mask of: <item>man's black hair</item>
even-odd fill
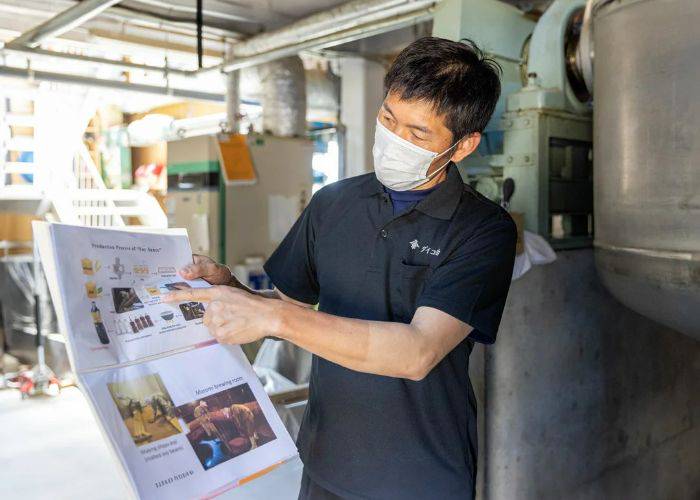
[[[424,37],[413,42],[400,52],[389,69],[384,79],[384,94],[395,93],[403,100],[418,100],[427,102],[432,104],[437,114],[443,116],[447,128],[452,132],[454,142],[475,132],[481,133],[486,126],[493,112],[501,91],[500,79],[501,67],[492,59],[486,56],[471,40],[463,39],[459,42],[435,37]]]

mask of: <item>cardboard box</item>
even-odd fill
[[[19,242],[27,242],[27,247],[12,249],[7,253],[13,254],[22,253],[32,253],[32,243],[33,237],[31,223],[32,220],[40,219],[31,215],[19,214],[7,212],[0,212],[0,241]]]

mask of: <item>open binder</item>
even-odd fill
[[[217,344],[202,323],[206,305],[194,302],[163,304],[161,296],[174,288],[210,286],[202,280],[184,281],[176,272],[192,260],[187,234],[181,230],[149,232],[94,228],[34,221],[34,233],[60,327],[65,336],[72,368],[135,496],[146,499],[211,498],[265,472],[297,454],[293,442],[240,347]]]

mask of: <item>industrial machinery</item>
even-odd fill
[[[537,21],[501,2],[481,0],[445,0],[438,6],[433,30],[439,36],[472,39],[503,66],[503,96],[482,140],[481,154],[459,166],[467,181],[495,200],[501,197],[505,178],[513,178],[515,187],[509,208],[524,213],[526,228],[548,238],[555,248],[587,247],[557,252],[557,262],[529,274],[512,284],[495,348],[476,346],[470,357],[470,374],[482,414],[479,439],[481,482],[478,497],[489,499],[693,497],[697,489],[697,428],[692,426],[697,400],[697,346],[692,339],[700,339],[700,141],[696,140],[700,104],[695,96],[700,76],[697,27],[700,7],[698,0],[554,0]]]
[[[504,130],[503,177],[515,180],[516,191],[511,203],[511,210],[524,213],[525,228],[545,236],[555,248],[570,248],[590,245],[593,233],[592,136],[589,97],[587,93],[579,91],[569,69],[570,53],[576,45],[578,31],[583,18],[583,0],[555,1],[540,19],[523,50],[522,72],[525,76],[525,85],[521,90],[506,97],[506,111],[502,116],[502,126]]]
[[[194,137],[168,143],[168,198],[166,205],[171,223],[188,229],[193,251],[209,255],[232,266],[249,264],[258,269],[259,261],[268,257],[282,240],[311,197],[313,143],[308,139],[278,137],[266,134],[250,134],[240,137],[243,141],[241,148],[232,152],[227,146],[231,142],[228,137],[213,135]],[[249,159],[252,165],[250,173],[240,165]],[[261,283],[250,283],[256,287]]]
[[[223,216],[224,184],[220,180],[220,164],[217,150],[218,142],[215,136],[204,135],[167,142],[167,170],[168,180],[167,195],[165,203],[169,227],[186,227],[192,249],[196,254],[208,255],[220,261],[224,256],[224,220]]]
[[[510,210],[524,215],[524,229],[541,234],[557,249],[590,246],[593,234],[592,137],[590,98],[576,71],[574,55],[583,18],[585,0],[561,0],[554,2],[536,24],[516,9],[501,2],[454,1],[445,0],[436,13],[434,33],[456,39],[469,38],[485,49],[502,67],[502,96],[492,120],[485,131],[479,155],[468,158],[461,167],[469,182],[485,195],[500,202],[502,179],[511,178],[515,183],[515,192],[510,202]]]
[[[503,93],[494,117],[485,132],[479,152],[460,165],[465,179],[486,195],[499,201],[503,179],[512,178],[516,184],[509,208],[524,215],[524,229],[541,234],[557,249],[591,246],[595,239],[597,268],[602,281],[615,297],[632,309],[678,331],[700,339],[700,177],[695,159],[700,157],[700,141],[693,141],[700,108],[694,96],[700,71],[694,52],[696,40],[694,21],[700,14],[700,3],[693,0],[616,0],[555,0],[535,24],[516,9],[497,1],[444,0],[436,10],[434,31],[437,36],[472,39],[503,67]]]
[[[592,2],[591,21],[595,51],[594,74],[595,117],[594,121],[596,256],[599,275],[611,292],[629,308],[700,340],[700,142],[697,137],[700,123],[700,102],[697,98],[700,64],[697,57],[697,20],[700,16],[700,3],[695,0],[670,0],[662,2],[650,0],[622,0],[614,2]]]

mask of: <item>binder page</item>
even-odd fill
[[[226,346],[214,344],[123,367],[96,371],[80,375],[80,379],[124,465],[131,475],[133,487],[141,498],[175,499],[213,496],[236,486],[247,478],[296,455],[296,448],[258,379],[238,346]]]
[[[50,228],[55,255],[57,277],[65,316],[66,332],[72,350],[76,371],[88,370],[132,361],[180,349],[210,340],[211,336],[203,325],[204,305],[197,302],[166,304],[161,301],[162,295],[176,289],[191,287],[209,287],[203,280],[184,281],[176,271],[193,260],[190,246],[186,235],[145,233],[57,224],[51,224]]]

